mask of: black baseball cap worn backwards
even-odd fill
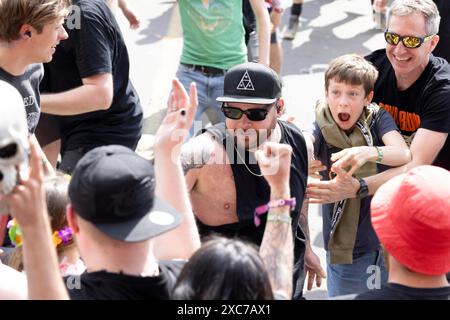
[[[181,217],[173,208],[159,199],[154,195],[155,187],[154,168],[149,162],[126,147],[115,145],[110,145],[96,148],[86,153],[78,163],[73,173],[69,186],[69,196],[72,206],[78,215],[92,224],[102,232],[113,238],[127,242],[134,242],[146,240],[168,231],[179,225]]]
[[[282,86],[281,81],[277,73],[270,68],[258,63],[249,62],[234,66],[226,72],[224,80],[224,95],[216,99],[217,101],[224,102],[231,102],[255,104],[271,104],[281,97]]]

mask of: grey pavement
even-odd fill
[[[327,63],[333,58],[346,53],[366,54],[376,49],[384,47],[384,40],[381,32],[373,28],[370,4],[370,0],[305,0],[299,32],[293,41],[283,41],[284,63],[282,68],[283,90],[288,115],[294,115],[296,124],[305,129],[314,119],[314,102],[323,95],[324,88],[323,73]],[[176,1],[152,0],[129,0],[141,17],[141,27],[137,30],[130,30],[121,12],[116,13],[127,43],[131,64],[131,78],[140,96],[144,109],[145,122],[144,133],[147,134],[143,140],[146,145],[151,144],[151,135],[155,133],[164,114],[166,103],[170,90],[171,80],[175,75],[182,46],[182,37]],[[325,269],[325,252],[323,248],[321,215],[318,206],[310,206],[309,220],[313,249],[320,258]],[[306,299],[327,299],[326,282],[321,287],[305,293]],[[285,25],[289,16],[290,0],[283,0],[285,11],[282,18],[281,28]]]

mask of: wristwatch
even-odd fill
[[[359,182],[360,186],[356,194],[356,198],[360,199],[365,198],[368,194],[368,186],[365,180],[361,178],[357,178]]]

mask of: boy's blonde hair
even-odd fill
[[[325,73],[325,87],[327,91],[329,87],[330,79],[340,83],[343,82],[353,85],[363,85],[366,97],[372,90],[373,92],[375,82],[378,76],[378,72],[375,67],[361,56],[356,54],[347,54],[336,58],[331,61]]]
[[[65,17],[68,13],[68,7],[71,0],[0,0],[0,42],[10,42],[16,40],[20,37],[20,29],[24,24],[28,24],[35,28],[39,34],[41,33],[45,25],[49,24],[58,19]]]

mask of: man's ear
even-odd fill
[[[435,35],[430,41],[431,45],[430,48],[430,52],[428,53],[431,53],[436,47],[440,39],[439,35]]]
[[[71,204],[68,204],[66,207],[66,216],[69,227],[71,228],[73,233],[76,234],[79,232],[79,228],[76,214]]]
[[[278,115],[279,116],[283,115],[284,109],[284,100],[283,98],[279,98],[277,102],[276,103],[276,108]]]

